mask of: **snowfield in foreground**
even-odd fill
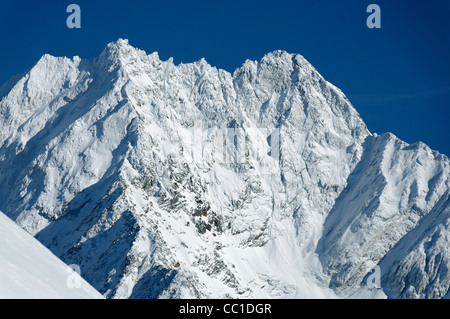
[[[0,215],[0,299],[86,299],[90,298],[99,299],[103,297],[74,271],[55,256],[46,248],[2,213]]]

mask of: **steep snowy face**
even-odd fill
[[[32,70],[0,88],[0,124],[5,128],[0,134],[0,208],[68,264],[78,264],[85,279],[108,298],[209,297],[336,297],[335,291],[344,296],[358,291],[373,264],[382,267],[384,293],[396,297],[442,297],[448,288],[448,207],[449,159],[422,146],[409,146],[390,135],[373,137],[358,114],[341,91],[329,83],[300,55],[277,51],[265,55],[259,62],[247,61],[234,74],[212,67],[204,60],[188,64],[174,65],[173,60],[161,61],[156,53],[148,54],[129,45],[126,40],[119,40],[108,45],[98,58],[91,60],[43,57]]]

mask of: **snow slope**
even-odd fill
[[[69,267],[60,260],[34,238],[18,226],[1,212],[0,214],[0,263],[1,267],[0,276],[0,299],[7,299],[79,299],[104,298],[100,294]]]
[[[424,144],[409,145],[399,140],[390,133],[379,136],[368,138],[363,145],[367,150],[349,178],[347,187],[339,196],[324,225],[324,236],[320,239],[317,250],[325,268],[331,276],[331,286],[343,292],[364,278],[368,271],[378,264],[381,269],[381,285],[388,296],[396,298],[440,298],[449,290],[450,282],[448,268],[450,264],[449,257],[449,165],[448,158],[431,150]]]
[[[80,264],[85,280],[108,298],[207,298],[226,297],[293,298],[297,297],[324,298],[359,296],[406,298],[441,298],[449,291],[448,206],[450,175],[449,159],[421,143],[408,145],[391,134],[373,135],[342,91],[325,80],[302,56],[281,51],[270,52],[259,61],[247,61],[232,74],[211,66],[203,59],[194,63],[175,65],[172,60],[161,61],[157,53],[147,54],[121,39],[108,45],[97,59],[59,58],[46,55],[28,72],[0,87],[0,182],[0,209],[68,264]],[[366,277],[376,264],[381,268],[382,291],[366,290]]]

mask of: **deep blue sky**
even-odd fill
[[[45,53],[60,56],[91,58],[98,56],[106,44],[119,38],[128,38],[131,45],[149,52],[158,51],[162,59],[174,58],[175,63],[196,61],[203,57],[212,65],[232,72],[247,59],[259,60],[265,53],[279,49],[302,54],[329,81],[343,90],[365,121],[370,131],[378,133],[391,132],[408,143],[422,141],[444,154],[450,155],[450,0],[419,1],[403,0],[337,0],[217,1],[136,1],[62,0],[48,1],[0,0],[0,84],[13,75],[26,71]],[[71,2],[80,5],[82,29],[68,29],[66,8]],[[366,8],[372,2],[381,7],[381,29],[368,29]]]

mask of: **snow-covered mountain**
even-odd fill
[[[67,266],[34,238],[2,213],[0,213],[0,298],[3,299],[78,299],[100,299],[104,297],[99,293],[74,271],[71,267]]]
[[[29,72],[9,80],[0,91],[0,209],[68,264],[78,264],[85,279],[107,298],[291,298],[298,297],[321,298],[349,297],[441,298],[450,293],[450,257],[449,158],[420,143],[408,145],[389,133],[377,135],[370,132],[343,92],[325,80],[302,56],[281,51],[270,52],[258,62],[248,60],[232,74],[211,66],[204,60],[193,63],[175,65],[172,60],[161,61],[156,52],[149,55],[121,39],[108,45],[97,59],[57,58],[45,54]],[[367,289],[367,282],[374,265],[380,268],[380,289]]]

